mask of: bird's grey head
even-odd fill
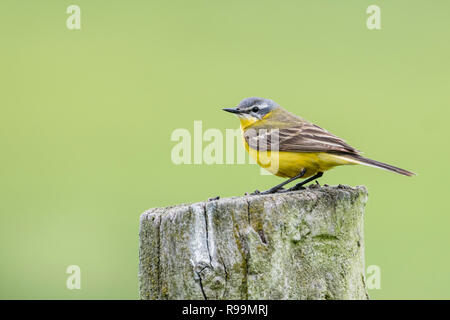
[[[239,103],[237,107],[233,108],[225,108],[222,110],[229,112],[234,113],[240,117],[247,118],[253,117],[261,120],[266,114],[280,106],[272,100],[256,97],[244,98],[240,103]]]

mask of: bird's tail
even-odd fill
[[[374,160],[362,157],[363,156],[357,155],[345,155],[343,157],[353,163],[358,164],[379,168],[390,171],[407,176],[412,176],[416,175],[415,173],[384,163]]]

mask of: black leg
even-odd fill
[[[292,191],[299,190],[302,186],[323,176],[323,172],[318,172],[317,174],[299,183],[287,190],[288,191]]]
[[[298,175],[291,178],[278,185],[275,186],[270,189],[260,193],[261,194],[268,194],[277,192],[279,190],[285,185],[289,183],[302,177],[303,177],[306,172],[306,169],[302,169],[302,170]]]

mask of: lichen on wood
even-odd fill
[[[266,195],[257,195],[229,198],[148,210],[141,215],[140,226],[140,244],[139,287],[141,299],[368,299],[364,281],[364,248],[363,225],[364,206],[367,200],[367,190],[363,187],[314,187],[299,191]]]

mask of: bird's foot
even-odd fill
[[[258,190],[253,191],[255,192],[249,193],[246,192],[245,195],[258,195],[262,193]]]
[[[286,190],[286,192],[296,191],[301,190],[305,190],[306,188],[302,186],[298,186],[296,185]]]
[[[286,192],[288,190],[286,190],[282,188],[280,189],[271,189],[264,191],[255,190],[254,192],[250,193],[246,192],[245,195],[264,195],[278,193]]]
[[[283,193],[289,191],[283,188],[275,188],[277,189],[272,188],[272,189],[267,190],[263,192],[262,192],[257,193],[263,195],[270,194]]]
[[[322,186],[318,183],[317,179],[315,184],[312,184],[308,185],[308,188],[311,189],[318,189]]]

